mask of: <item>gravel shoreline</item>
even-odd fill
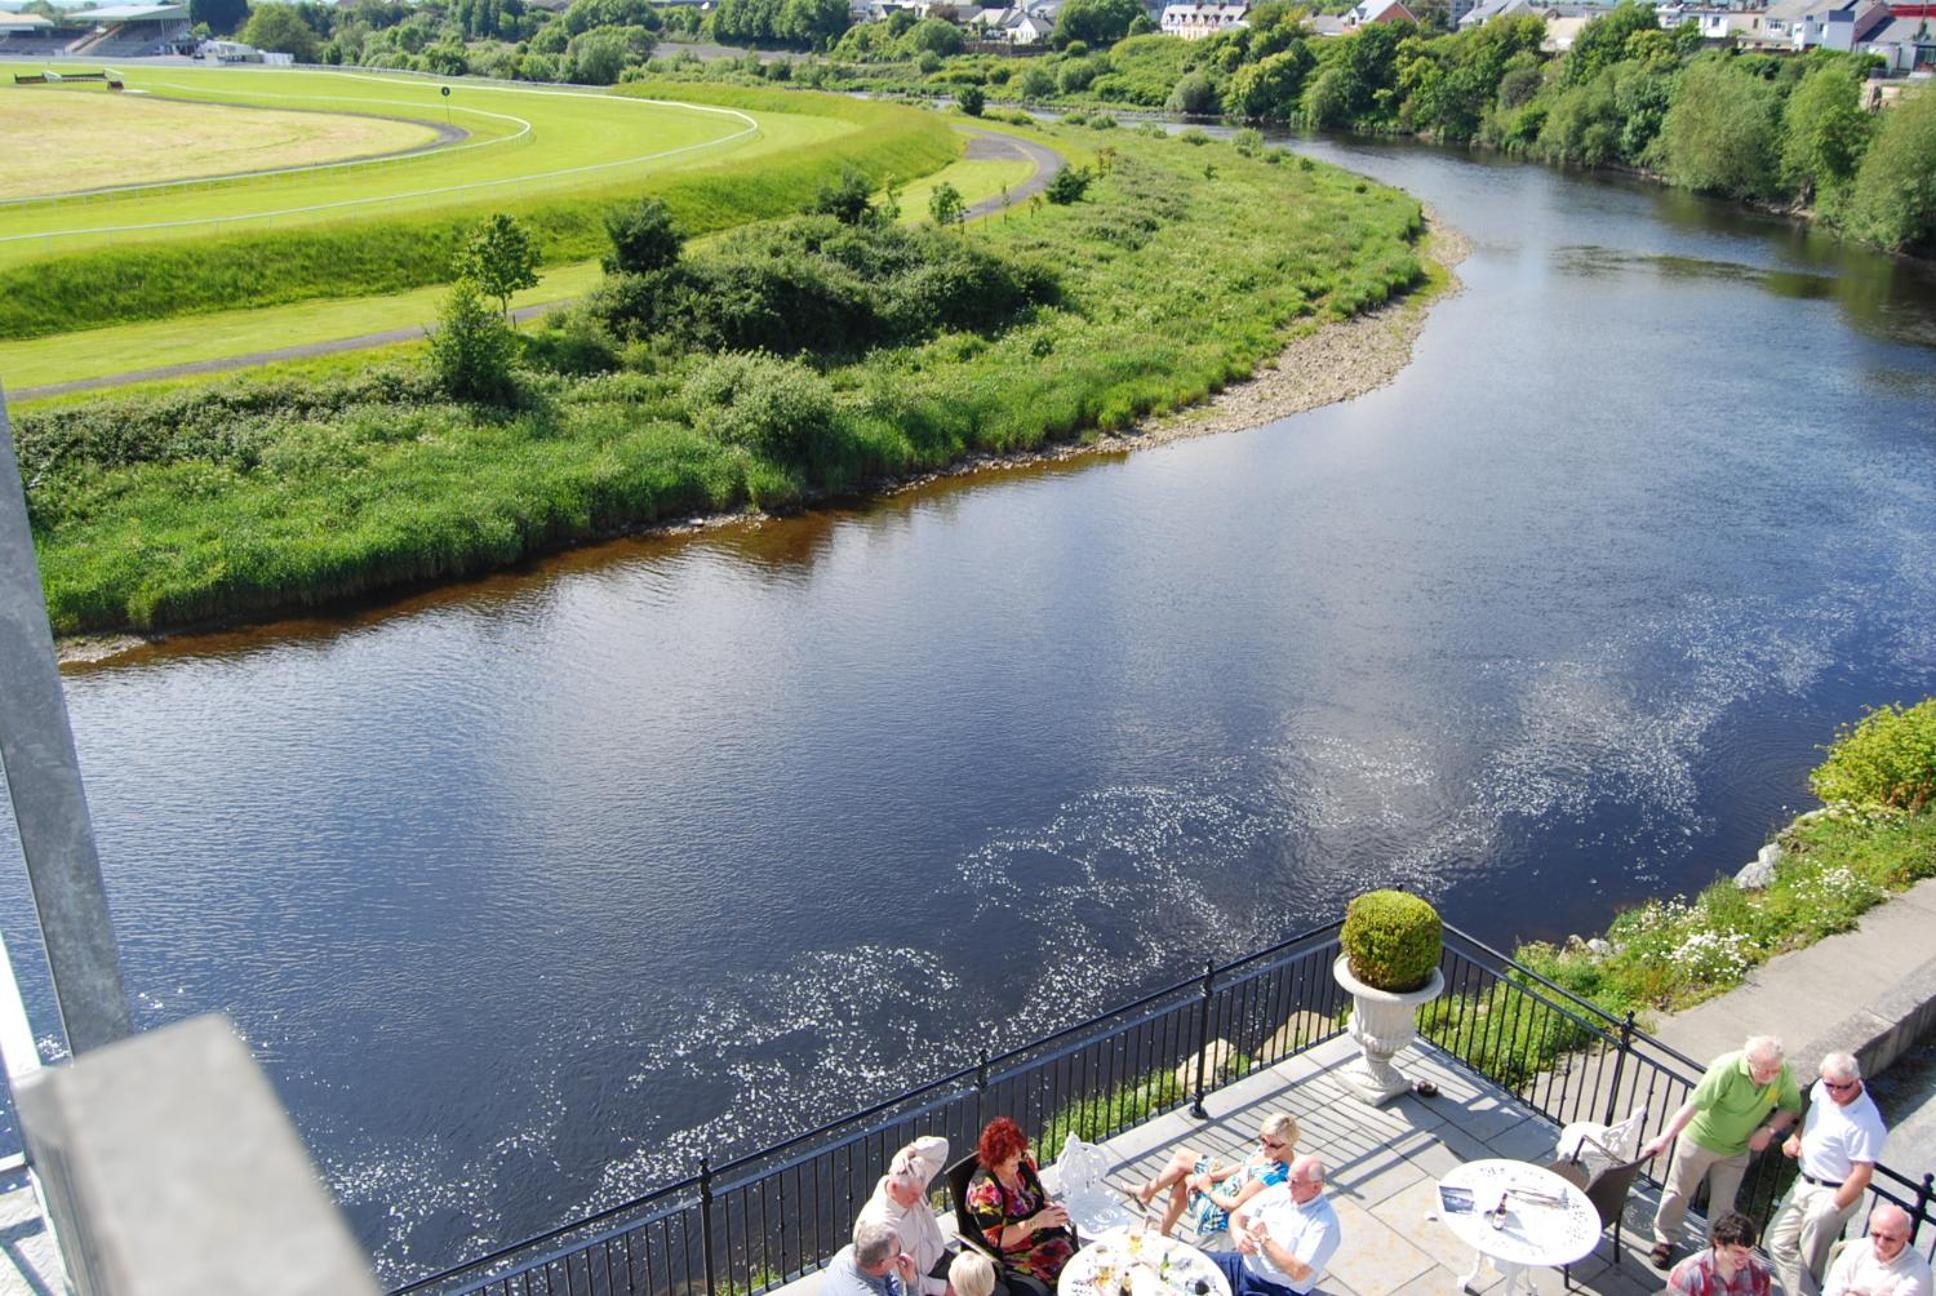
[[[1159,417],[1124,433],[1106,434],[1093,441],[1007,455],[975,455],[945,469],[892,483],[876,493],[883,496],[918,489],[936,481],[1097,455],[1115,455],[1192,438],[1247,429],[1368,393],[1392,381],[1410,360],[1413,346],[1434,304],[1462,290],[1455,268],[1472,250],[1467,236],[1440,221],[1428,206],[1422,256],[1445,269],[1450,282],[1438,293],[1408,295],[1348,320],[1320,325],[1295,338],[1252,378],[1229,386],[1205,403]],[[61,664],[98,664],[179,634],[196,633],[222,627],[200,626],[149,635],[82,636],[55,642]],[[674,535],[695,533],[726,526],[760,525],[771,515],[742,513],[699,518],[626,530],[625,535]]]

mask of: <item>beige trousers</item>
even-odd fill
[[[1845,1209],[1835,1207],[1836,1190],[1798,1180],[1771,1220],[1764,1242],[1786,1296],[1819,1296],[1821,1280],[1829,1251],[1861,1204],[1861,1195]]]
[[[1675,1243],[1690,1200],[1704,1177],[1709,1180],[1709,1218],[1732,1209],[1750,1159],[1748,1151],[1729,1157],[1709,1150],[1683,1134],[1676,1141],[1654,1222],[1654,1238],[1657,1243]]]

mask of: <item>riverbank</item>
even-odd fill
[[[736,437],[694,402],[693,357],[672,363],[660,352],[628,352],[617,372],[542,375],[522,405],[500,413],[448,404],[414,375],[377,375],[325,392],[266,392],[237,387],[147,401],[109,402],[21,416],[23,459],[54,468],[34,499],[50,606],[58,633],[196,629],[461,577],[596,539],[721,517],[789,513],[955,471],[1055,454],[1118,450],[1275,417],[1376,386],[1401,368],[1425,301],[1446,287],[1421,266],[1423,219],[1414,200],[1328,167],[1118,135],[1087,199],[983,224],[977,241],[996,254],[1055,269],[1061,299],[1019,328],[943,333],[919,347],[774,370],[769,381],[799,387],[832,437],[807,459],[776,457]],[[1130,432],[1149,417],[1193,406],[1223,392],[1222,412]],[[1098,157],[1104,138],[1066,127],[1075,157]],[[1390,314],[1342,325],[1419,286],[1426,290]],[[1230,389],[1274,357],[1279,367],[1257,388]]]

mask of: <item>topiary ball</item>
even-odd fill
[[[1362,894],[1349,903],[1340,938],[1352,975],[1368,986],[1389,992],[1405,993],[1424,988],[1440,958],[1443,929],[1441,919],[1431,904],[1416,896],[1391,889]]]

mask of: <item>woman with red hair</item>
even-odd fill
[[[978,1169],[969,1184],[966,1207],[990,1246],[998,1251],[1006,1266],[1054,1288],[1059,1274],[1074,1250],[1066,1209],[1050,1201],[1028,1152],[1028,1140],[1014,1121],[999,1116],[984,1127],[977,1145]]]

